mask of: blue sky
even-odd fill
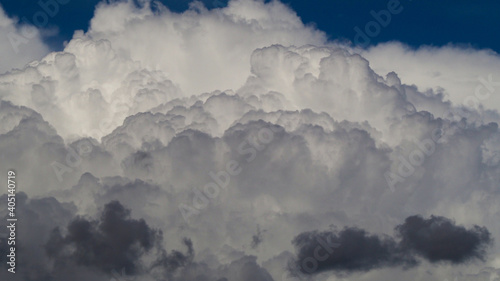
[[[401,0],[402,12],[393,16],[389,25],[381,29],[379,33],[370,40],[370,44],[397,40],[412,46],[428,45],[441,46],[450,43],[471,46],[477,48],[490,48],[500,53],[500,25],[498,21],[498,11],[500,11],[500,1],[490,0],[473,1],[457,0],[444,0],[439,2],[428,0]],[[375,20],[369,11],[378,12],[387,8],[388,0],[375,0],[371,1],[361,0],[282,0],[295,10],[304,22],[314,24],[321,30],[325,31],[331,39],[347,39],[352,41],[356,33],[353,28],[358,27],[363,30],[368,22]],[[78,29],[86,29],[93,14],[94,8],[99,0],[73,0],[61,7],[61,11],[49,20],[49,26],[57,26],[59,30],[59,35],[46,38],[46,42],[55,50],[62,48],[62,42],[70,39],[74,31]],[[9,16],[25,17],[30,21],[36,12],[41,10],[40,6],[31,0],[0,0],[1,4]],[[160,0],[173,11],[184,11],[188,6],[189,1],[181,0]],[[225,5],[228,0],[202,0],[208,8]]]

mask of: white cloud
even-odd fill
[[[236,89],[243,84],[249,73],[249,55],[257,48],[274,44],[292,45],[323,44],[327,41],[325,34],[303,24],[298,16],[282,3],[275,1],[265,4],[261,1],[231,0],[228,7],[208,11],[198,3],[192,3],[191,9],[181,14],[172,13],[165,8],[161,8],[158,16],[147,9],[137,11],[131,4],[123,3],[98,8],[92,22],[87,37],[96,40],[102,39],[109,40],[116,51],[135,61],[139,61],[143,67],[150,69],[161,69],[188,95],[198,94],[215,90]],[[147,44],[137,44],[137,42],[147,42]]]
[[[396,42],[376,45],[361,53],[369,60],[373,69],[381,74],[395,71],[405,84],[414,84],[422,91],[432,90],[436,93],[443,92],[446,100],[450,100],[456,105],[463,105],[476,107],[480,104],[487,109],[500,110],[500,55],[492,50],[480,50],[449,45],[450,46],[436,47],[425,46],[415,49]]]
[[[50,51],[43,41],[39,30],[33,26],[20,23],[18,19],[13,19],[8,17],[0,4],[0,38],[2,38],[2,44],[0,44],[0,57],[2,58],[0,64],[0,74],[15,68],[23,68],[24,65],[32,61],[40,59]]]

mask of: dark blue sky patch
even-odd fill
[[[498,17],[500,9],[500,2],[492,0],[478,1],[454,0],[435,1],[427,0],[399,0],[400,4],[403,9],[399,14],[393,15],[387,27],[382,27],[378,35],[371,38],[371,44],[396,40],[416,47],[422,45],[432,45],[441,46],[449,43],[469,45],[478,48],[490,48],[500,53],[500,28]],[[359,0],[310,0],[306,1],[294,0],[284,0],[300,15],[304,22],[315,22],[318,28],[326,32],[332,40],[342,38],[354,41],[355,32],[353,28],[358,27],[363,31],[369,22],[375,20],[371,14],[372,10],[377,13],[383,10],[387,10],[387,5],[392,0],[375,0],[371,1]]]

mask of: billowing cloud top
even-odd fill
[[[0,170],[5,175],[10,168],[17,172],[18,248],[18,272],[13,276],[6,269],[4,237],[1,244],[2,280],[214,280],[405,280],[483,280],[500,274],[500,250],[494,243],[500,232],[499,216],[500,148],[498,85],[499,55],[492,52],[454,47],[411,49],[394,42],[363,51],[341,43],[327,41],[324,33],[304,24],[292,10],[278,1],[232,0],[226,8],[208,10],[196,1],[184,14],[173,13],[158,3],[146,1],[141,8],[126,0],[99,4],[87,32],[77,31],[62,52],[53,52],[29,64],[13,56],[0,78]],[[0,21],[17,33],[14,21],[1,14]],[[453,55],[464,67],[445,67]],[[43,43],[29,52],[35,58]],[[2,202],[1,217],[8,215]]]

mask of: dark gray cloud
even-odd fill
[[[444,217],[432,216],[428,219],[418,216],[409,216],[402,225],[395,226],[397,240],[391,236],[371,234],[363,229],[352,227],[347,227],[340,231],[304,232],[295,237],[292,242],[297,250],[297,257],[291,269],[299,269],[300,273],[307,274],[315,274],[327,271],[347,272],[364,271],[385,267],[400,266],[404,268],[409,268],[418,264],[417,256],[422,258],[432,263],[439,262],[449,262],[453,264],[457,264],[476,259],[485,261],[487,247],[491,245],[492,239],[488,230],[484,227],[475,226],[469,229],[457,225],[451,220]]]
[[[465,262],[473,259],[486,260],[486,248],[492,243],[492,238],[490,233],[487,228],[476,225],[469,229],[455,224],[455,222],[447,218],[438,216],[432,216],[427,219],[420,216],[411,216],[406,218],[404,223],[396,227],[398,235],[401,239],[400,245],[402,249],[413,252],[431,262],[450,262],[456,264]]]
[[[297,266],[303,274],[314,274],[329,270],[340,271],[368,271],[375,268],[394,266],[406,266],[413,265],[417,262],[401,250],[395,240],[388,236],[382,236],[371,234],[362,229],[356,228],[346,228],[339,232],[329,232],[331,231],[319,232],[315,231],[302,233],[293,240],[293,243],[298,250],[297,257]]]
[[[74,262],[79,265],[98,268],[107,273],[123,271],[127,274],[136,274],[146,269],[141,262],[141,257],[153,250],[157,251],[157,260],[152,267],[163,267],[169,272],[187,264],[194,255],[192,243],[189,239],[185,239],[184,243],[188,248],[187,256],[177,250],[168,255],[161,245],[162,239],[162,231],[149,227],[143,219],[138,220],[130,218],[130,210],[126,209],[119,201],[112,201],[106,204],[99,220],[94,220],[78,217],[71,221],[67,227],[67,234],[63,235],[60,228],[56,228],[52,231],[51,236],[46,245],[47,255],[60,263]]]
[[[71,222],[67,228],[67,234],[63,236],[59,228],[54,229],[46,246],[48,257],[57,258],[59,262],[69,258],[78,264],[97,267],[106,272],[110,272],[113,270],[120,270],[124,268],[127,274],[132,274],[136,272],[140,266],[139,261],[140,257],[146,252],[150,251],[161,238],[161,232],[150,228],[144,220],[135,220],[130,218],[130,211],[126,209],[117,201],[112,201],[106,205],[102,213],[100,220],[89,220],[82,217],[78,217]],[[75,251],[67,253],[73,246]]]

